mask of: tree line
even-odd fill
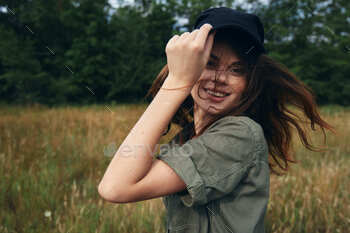
[[[331,104],[350,105],[349,59],[350,55],[350,2],[346,0],[273,0],[266,3],[255,0],[247,0],[242,6],[233,0],[136,0],[132,3],[128,1],[118,0],[118,7],[112,7],[108,0],[4,0],[0,4],[0,101],[11,104],[39,103],[51,106],[63,104],[122,103],[143,101],[148,89],[166,61],[165,46],[172,35],[191,30],[195,19],[202,10],[216,6],[225,6],[256,14],[261,18],[265,28],[265,46],[269,55],[285,65],[314,91],[318,104]]]

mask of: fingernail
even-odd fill
[[[202,27],[206,25],[210,25],[208,26],[212,27],[212,25],[208,23],[206,23],[202,25]]]

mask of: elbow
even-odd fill
[[[100,182],[98,186],[98,192],[100,196],[101,197],[105,200],[112,203],[123,203],[119,198],[118,192],[113,187],[113,186],[105,184],[102,182]]]

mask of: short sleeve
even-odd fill
[[[240,117],[227,116],[215,121],[201,136],[188,140],[184,145],[174,144],[166,150],[159,154],[157,158],[165,162],[182,178],[186,185],[187,192],[181,194],[181,200],[185,206],[189,207],[197,205],[203,205],[212,200],[218,199],[234,191],[247,172],[254,164],[256,153],[259,148],[257,137],[253,127],[245,122],[244,118]]]

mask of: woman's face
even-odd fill
[[[213,115],[226,113],[228,111],[232,110],[239,100],[243,91],[244,91],[246,84],[246,77],[243,66],[236,54],[227,43],[217,41],[219,42],[214,42],[210,57],[207,65],[197,82],[191,90],[191,95],[194,101],[195,109],[200,109],[206,114]],[[225,93],[225,97],[216,97],[211,95],[207,90],[214,90],[214,86],[216,92]]]

